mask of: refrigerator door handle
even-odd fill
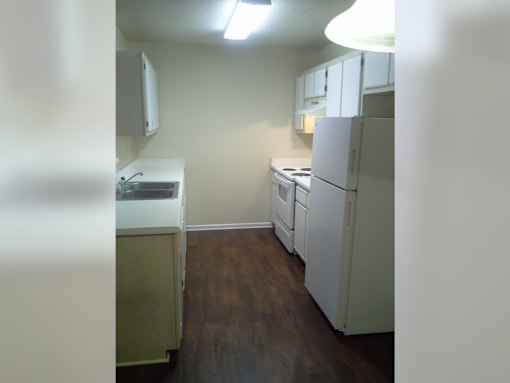
[[[351,159],[350,161],[351,165],[350,169],[351,171],[351,175],[354,176],[355,174],[355,168],[356,152],[356,148],[352,148],[351,153]]]
[[[346,226],[346,231],[350,231],[351,229],[351,225],[352,207],[352,201],[347,201],[347,215]]]

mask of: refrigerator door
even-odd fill
[[[315,123],[312,152],[312,173],[314,176],[346,190],[356,190],[357,186],[359,163],[361,136],[361,118],[347,118],[331,117],[325,118],[317,119]]]
[[[307,258],[305,273],[305,286],[335,329],[343,329],[345,325],[349,283],[356,196],[356,192],[343,190],[312,176],[311,183],[310,204],[307,225],[306,250]]]

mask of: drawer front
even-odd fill
[[[302,205],[307,208],[308,206],[308,192],[298,186],[297,188],[296,186],[296,192],[295,199]]]

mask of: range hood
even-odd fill
[[[308,115],[321,116],[325,116],[326,112],[326,102],[325,100],[322,100],[318,101],[307,101],[302,109],[296,110],[295,114],[298,115]]]
[[[303,108],[296,111],[295,114],[296,121],[295,129],[300,133],[305,133],[312,134],[314,129],[315,121],[316,118],[321,118],[326,116],[326,99],[320,100],[311,100],[306,102]]]

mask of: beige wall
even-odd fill
[[[292,131],[295,75],[306,68],[314,65],[312,51],[287,49],[205,46],[130,42],[130,49],[144,51],[154,66],[158,76],[160,119],[161,131],[150,137],[134,138],[137,158],[161,158],[184,157],[187,165],[187,222],[191,225],[257,223],[270,221],[271,183],[269,163],[271,157],[307,157],[311,156],[312,136],[298,135]],[[129,143],[122,142],[122,150],[127,152]]]
[[[134,138],[122,136],[123,137],[116,137],[116,157],[118,160],[116,167],[116,171],[120,170],[126,166],[135,159],[135,145]],[[123,34],[117,27],[116,30],[116,51],[126,51],[130,50],[130,43]]]
[[[315,55],[314,54],[315,65],[319,65],[345,55],[353,51],[353,49],[342,46],[332,43],[331,44],[322,49],[317,51]]]
[[[271,157],[311,157],[312,136],[295,134],[292,129],[295,78],[298,73],[348,52],[345,48],[332,45],[320,51],[288,49],[208,46],[129,42],[117,28],[117,50],[143,51],[150,59],[158,74],[160,119],[161,129],[155,136],[141,138],[117,137],[118,171],[136,158],[165,158],[184,157],[187,165],[187,220],[190,225],[261,223],[270,222],[271,184],[269,164]]]

